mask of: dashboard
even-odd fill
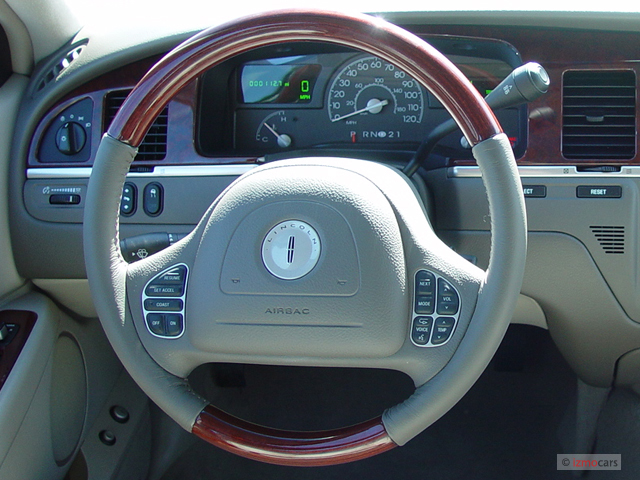
[[[606,25],[586,31],[532,26],[419,23],[404,15],[398,22],[436,46],[462,70],[484,96],[516,66],[534,60],[549,71],[551,86],[546,95],[528,105],[496,113],[514,146],[527,202],[530,258],[523,288],[524,322],[548,327],[573,369],[594,384],[607,384],[620,357],[640,345],[640,296],[637,287],[638,200],[640,193],[637,145],[636,89],[640,51],[640,33],[607,30]],[[291,43],[247,52],[209,71],[181,91],[157,119],[140,148],[127,179],[119,229],[132,258],[153,252],[150,235],[161,248],[191,232],[211,203],[236,177],[264,162],[290,157],[314,155],[365,158],[403,167],[430,132],[449,117],[435,97],[381,59],[321,43]],[[91,69],[73,69],[95,46],[80,37],[38,68],[24,103],[24,114],[17,129],[13,182],[12,238],[19,273],[50,288],[57,283],[86,278],[82,256],[82,217],[88,179],[99,141],[127,94],[155,61],[187,36],[169,39],[152,47],[122,49]],[[443,139],[425,165],[413,179],[440,238],[485,269],[490,251],[490,218],[480,174],[458,131]],[[65,58],[72,58],[67,71],[47,83],[48,73]],[[610,319],[580,323],[576,318]],[[599,359],[590,354],[599,348]]]
[[[114,14],[106,28],[72,23],[58,13],[63,1],[37,0],[53,9],[27,8],[19,0],[1,1],[0,20],[16,9],[5,39],[0,31],[0,74],[4,119],[0,119],[4,224],[0,250],[7,255],[2,270],[6,328],[0,328],[2,366],[17,361],[5,381],[1,472],[20,464],[20,479],[50,464],[31,477],[62,478],[76,456],[71,476],[82,473],[133,476],[128,467],[147,457],[157,473],[183,450],[150,455],[148,433],[182,442],[172,423],[148,408],[149,398],[131,381],[105,335],[110,327],[130,329],[125,338],[145,341],[134,352],[158,361],[164,370],[134,376],[142,387],[169,372],[188,375],[192,359],[225,364],[192,372],[193,387],[218,401],[218,388],[231,387],[229,401],[237,403],[235,374],[237,363],[359,367],[330,385],[386,383],[387,368],[410,374],[416,385],[437,370],[435,361],[473,337],[487,339],[497,332],[489,325],[467,324],[467,312],[484,310],[443,263],[431,264],[431,247],[445,251],[489,293],[481,272],[505,279],[488,268],[490,260],[522,251],[522,237],[491,238],[508,215],[488,203],[486,181],[458,129],[441,139],[414,175],[406,175],[418,150],[451,117],[434,95],[382,58],[329,43],[292,41],[245,51],[195,76],[168,100],[144,137],[124,181],[120,201],[114,188],[108,200],[87,195],[100,143],[131,91],[158,61],[197,32],[257,6],[211,4],[208,14],[181,4],[141,11],[101,8],[100,15]],[[501,377],[515,389],[503,396],[502,411],[512,406],[519,425],[523,410],[521,382],[529,384],[532,423],[544,412],[549,458],[573,441],[571,436],[556,438],[555,431],[571,433],[577,406],[604,401],[612,387],[625,395],[640,385],[640,180],[638,93],[640,66],[640,13],[485,10],[427,12],[428,6],[403,2],[382,8],[418,9],[375,14],[425,39],[459,68],[481,95],[503,92],[499,82],[516,67],[537,61],[549,73],[549,91],[530,103],[495,112],[514,149],[526,209],[527,253],[519,297],[496,288],[497,310],[516,299],[512,327],[487,379],[465,403],[476,405]],[[103,306],[111,297],[87,279],[94,245],[114,246],[114,235],[90,228],[108,217],[116,228],[129,275],[125,321],[108,323]],[[358,210],[374,212],[355,223],[337,206],[361,177],[336,178],[356,163],[363,178],[401,172],[387,188],[374,187],[354,200]],[[306,164],[326,162],[304,157],[331,157],[332,170],[301,169],[298,176],[278,176],[268,191],[257,183],[289,158]],[[270,369],[239,367],[270,390],[296,383],[307,371],[289,367],[277,378]],[[271,191],[291,193],[299,185],[314,188],[330,201],[324,221],[317,219],[314,192],[300,194],[290,204],[272,200]],[[314,309],[332,295],[344,299],[357,322],[348,323],[334,308],[327,315]],[[483,362],[448,362],[446,368],[459,366],[456,383],[481,370]],[[619,423],[603,412],[598,421],[598,451],[608,448],[601,435]],[[338,401],[348,417],[367,416],[360,403]],[[225,222],[206,224],[203,219],[220,217],[231,203],[242,207]],[[302,260],[292,275],[284,275],[279,262]],[[607,400],[608,414],[627,400],[616,393]],[[121,213],[87,222],[87,211],[115,213]],[[284,393],[283,418],[297,429]],[[261,419],[229,409],[229,413],[256,423]],[[393,229],[373,228],[383,215]],[[403,312],[386,314],[390,298]],[[319,416],[312,412],[312,429],[323,429]],[[249,357],[234,351],[235,335]],[[403,190],[408,203],[390,202]],[[119,406],[125,408],[131,420],[123,422]],[[344,364],[342,351],[357,358]],[[322,339],[325,327],[336,333]],[[458,411],[470,418],[464,403]]]
[[[193,162],[188,157],[172,152],[167,140],[169,121],[191,113],[196,130],[189,132],[182,126],[174,126],[193,136],[193,143],[202,163],[218,163],[219,158],[263,158],[267,160],[322,150],[323,155],[352,156],[407,162],[431,130],[451,117],[438,100],[414,80],[384,60],[323,43],[299,43],[259,49],[240,56],[208,71],[189,92],[169,106],[158,119],[142,145],[135,165],[174,165]],[[77,166],[90,165],[100,136],[107,128],[130,89],[90,93],[64,102],[45,117],[31,147],[30,165],[34,167]],[[522,61],[517,50],[507,42],[491,39],[455,36],[427,36],[428,40],[458,66],[484,97]],[[524,154],[527,145],[526,106],[498,111],[498,116],[511,141],[517,156]],[[470,150],[461,144],[462,134],[458,131],[441,140],[435,153],[444,158],[472,159]],[[182,112],[184,102],[195,105],[193,112]]]

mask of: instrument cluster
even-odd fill
[[[230,69],[226,110],[231,126],[221,126],[207,117],[215,115],[213,104],[220,102],[220,85],[213,80],[219,77],[219,70],[204,76],[201,88],[199,142],[203,154],[213,156],[225,152],[240,155],[286,155],[302,151],[329,150],[333,153],[343,151],[413,153],[432,129],[449,118],[449,114],[435,97],[404,72],[387,62],[371,55],[348,50],[337,51],[317,43],[308,43],[262,49],[247,58],[242,58]],[[518,52],[508,43],[496,40],[443,36],[426,39],[452,60],[484,97],[521,62]],[[526,107],[509,109],[499,112],[498,117],[511,140],[517,155],[522,155],[526,147]],[[445,138],[436,153],[452,158],[470,158],[470,151],[466,150],[459,131]],[[226,135],[227,139],[216,144],[210,140],[215,136]]]

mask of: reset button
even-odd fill
[[[578,198],[621,198],[622,194],[622,186],[609,186],[578,186],[576,193]]]

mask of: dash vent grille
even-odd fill
[[[139,161],[143,160],[150,161],[155,161],[162,160],[166,157],[167,143],[168,107],[165,107],[153,123],[139,147],[134,161]],[[104,130],[107,130],[131,90],[120,90],[110,92],[105,96],[104,119]]]
[[[563,117],[562,148],[564,157],[571,159],[632,159],[636,152],[636,130],[635,125],[636,103],[636,76],[633,70],[608,70],[606,71],[567,71],[563,77]]]
[[[65,70],[71,65],[71,63],[77,59],[85,47],[84,45],[80,45],[68,52],[61,58],[44,74],[36,89],[37,93],[42,90]]]
[[[589,226],[592,232],[598,241],[600,245],[607,254],[624,254],[625,242],[625,226]]]

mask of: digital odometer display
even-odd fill
[[[298,65],[276,65],[270,64],[258,65],[252,64],[242,67],[240,83],[243,103],[250,104],[286,104],[307,103],[311,102],[315,83],[322,67],[318,64]]]

